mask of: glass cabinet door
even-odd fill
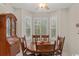
[[[6,22],[6,36],[9,37],[10,37],[10,17],[7,17]]]
[[[15,22],[13,17],[12,20],[12,36],[15,36]]]

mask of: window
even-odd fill
[[[52,16],[54,17],[51,17],[50,22],[50,38],[52,39],[56,39],[56,16]]]
[[[26,29],[25,27],[26,32],[26,36],[29,38],[31,38],[31,18],[30,17],[26,17]]]
[[[41,35],[43,35],[44,33],[44,35],[47,34],[48,34],[48,19],[46,18],[42,18],[44,19],[41,19],[40,23],[41,21]]]
[[[32,19],[27,18],[26,21],[26,35],[27,37],[31,37],[32,39],[32,35],[49,35],[50,37],[50,39],[54,40],[52,39],[56,39],[56,17],[54,16],[50,18],[46,17],[36,17]]]
[[[39,35],[48,34],[48,19],[46,18],[37,18],[33,19],[33,31],[32,29],[33,33],[34,34]]]
[[[30,34],[30,23],[28,19],[26,19],[26,34],[29,38]]]
[[[40,35],[40,19],[35,19],[31,20],[33,21],[33,27],[32,25],[33,31],[32,29],[33,33],[33,34]]]

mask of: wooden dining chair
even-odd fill
[[[32,35],[32,42],[36,42],[40,41],[40,35]]]
[[[41,35],[41,37],[42,41],[47,42],[49,42],[49,35]]]
[[[21,37],[21,45],[23,56],[34,56],[33,50],[32,52],[28,47],[27,49],[27,43],[25,37],[25,35],[22,39]]]
[[[58,55],[62,56],[62,52],[64,44],[65,37],[59,37],[58,35],[58,38],[56,42],[55,48],[55,52],[54,55]]]
[[[53,44],[44,44],[36,45],[36,49],[38,53],[39,56],[49,56],[54,55],[55,47],[55,43]]]

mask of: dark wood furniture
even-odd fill
[[[24,35],[23,39],[22,37],[20,43],[21,41],[21,45],[23,56],[34,56],[35,55],[34,52],[27,47],[27,43],[25,37]]]
[[[38,54],[38,55],[43,56],[49,56],[54,55],[55,47],[55,43],[53,44],[48,43],[50,42],[45,43],[47,42],[43,42],[41,43],[36,45],[36,50]]]
[[[32,35],[32,42],[36,42],[40,41],[40,35]]]
[[[29,48],[30,50],[34,52],[36,56],[49,56],[54,54],[55,49],[55,45],[49,42],[36,42],[38,43],[32,42]]]
[[[49,35],[41,35],[41,40],[45,42],[49,42]]]
[[[16,35],[16,21],[17,21],[16,17],[12,14],[8,13],[10,14],[0,14],[0,56],[7,56],[12,55],[13,56],[17,54],[17,52],[18,54],[20,50],[19,45],[19,39]]]
[[[59,37],[58,35],[58,38],[56,42],[55,51],[55,55],[59,55],[62,56],[62,52],[64,44],[65,37]]]

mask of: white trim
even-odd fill
[[[56,15],[52,16],[50,18],[50,30],[49,28],[50,32],[50,39],[51,39],[56,40],[57,38],[57,19]],[[53,29],[51,26],[52,22],[51,24],[51,20],[54,20],[52,19],[56,20],[56,25],[55,23],[56,27],[56,33],[55,37],[51,37],[51,29]],[[52,41],[53,40],[51,40],[51,41]]]

